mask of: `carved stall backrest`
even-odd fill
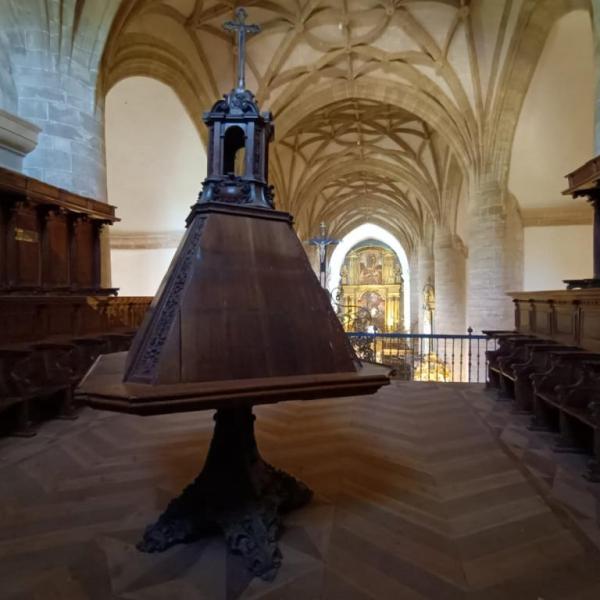
[[[21,290],[43,291],[56,290],[68,291],[72,283],[79,288],[98,288],[100,284],[101,258],[99,243],[99,232],[103,224],[115,222],[115,208],[105,203],[76,195],[26,176],[0,167],[0,293]]]

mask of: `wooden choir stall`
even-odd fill
[[[126,349],[149,304],[148,298],[118,298],[116,289],[102,286],[103,258],[101,243],[102,230],[116,221],[114,206],[79,196],[12,171],[0,167],[0,429],[3,433],[34,435],[31,418],[34,412],[39,416],[57,414],[64,417],[74,417],[73,388],[100,353],[118,349]]]
[[[568,175],[569,187],[564,193],[574,197],[585,196],[594,208],[594,273],[592,278],[580,280],[566,279],[567,289],[562,290],[510,293],[515,306],[515,329],[511,331],[485,333],[498,339],[498,349],[487,352],[490,386],[496,388],[501,396],[513,401],[515,411],[531,414],[530,429],[557,433],[555,452],[589,453],[590,457],[584,478],[600,483],[600,199],[600,156]]]

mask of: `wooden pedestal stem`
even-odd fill
[[[196,479],[176,498],[172,500],[157,522],[147,528],[137,549],[147,552],[160,552],[177,543],[192,541],[210,531],[221,530],[231,551],[244,557],[252,573],[266,580],[274,579],[281,562],[282,556],[277,544],[281,513],[300,507],[309,502],[312,492],[308,487],[291,476],[267,464],[260,456],[254,434],[254,416],[251,408],[227,408],[216,411],[214,434],[204,468]]]

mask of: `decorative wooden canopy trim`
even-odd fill
[[[106,203],[72,193],[17,172],[0,167],[0,200],[5,200],[5,194],[20,196],[35,204],[48,204],[74,212],[84,214],[90,218],[113,223],[120,220],[115,216],[115,207]]]
[[[571,195],[575,197],[583,195],[588,195],[592,190],[599,191],[600,175],[600,156],[596,156],[577,169],[567,175],[569,186],[567,190],[563,191],[563,195]]]

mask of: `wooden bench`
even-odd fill
[[[21,436],[31,436],[35,434],[32,418],[32,411],[50,410],[60,418],[76,418],[76,405],[73,392],[79,382],[100,354],[123,351],[128,349],[134,334],[131,330],[73,338],[58,335],[49,340],[0,347],[0,413],[9,409],[16,410],[16,422],[11,434]]]
[[[533,410],[534,402],[534,393],[532,375],[546,372],[551,366],[551,353],[559,350],[566,351],[580,351],[580,349],[570,346],[553,343],[547,344],[542,343],[538,344],[527,344],[522,347],[523,361],[505,364],[501,366],[503,380],[511,380],[514,394],[513,402],[516,413],[528,413]]]
[[[497,389],[500,397],[514,397],[512,373],[509,378],[503,377],[503,369],[506,370],[508,365],[525,361],[527,357],[523,353],[527,344],[547,344],[548,340],[544,340],[531,336],[513,334],[499,336],[497,349],[486,351],[486,359],[488,363],[488,386]]]
[[[594,458],[588,462],[588,468],[584,476],[591,481],[600,482],[600,355],[581,361],[578,379],[570,384],[557,386],[555,390],[558,398],[560,438],[553,449],[558,452],[580,452],[591,453]]]

